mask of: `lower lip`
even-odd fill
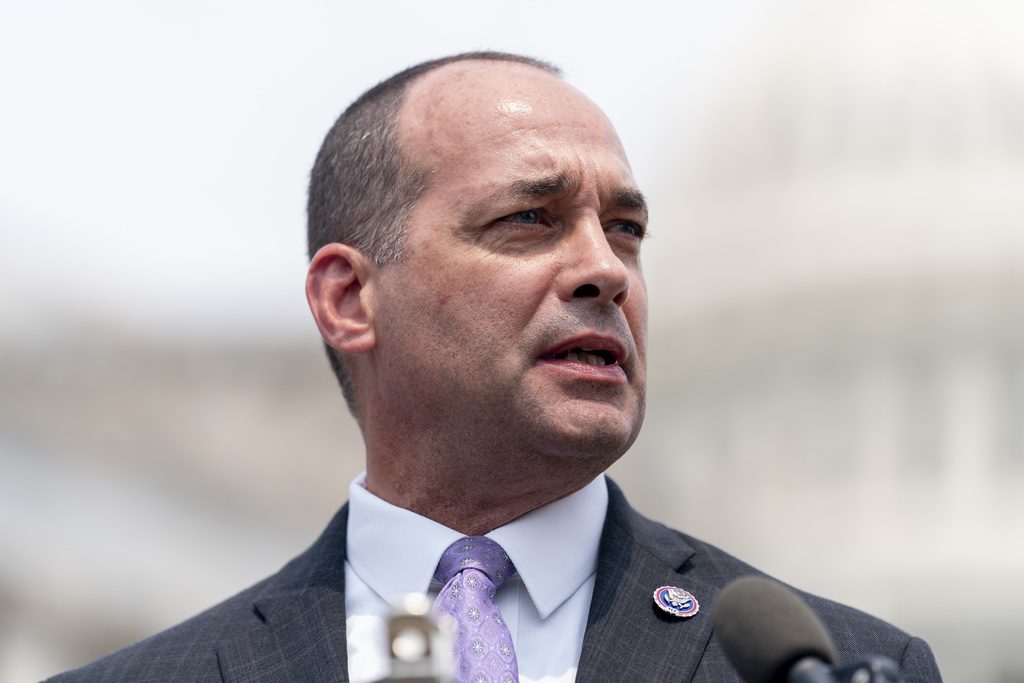
[[[620,384],[625,384],[627,380],[625,373],[621,366],[614,364],[602,366],[595,366],[579,361],[562,359],[542,358],[539,362],[575,379],[596,382]]]

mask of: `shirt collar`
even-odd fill
[[[512,561],[541,617],[545,618],[569,597],[596,571],[598,547],[607,509],[608,495],[604,475],[600,475],[579,491],[528,513],[486,535],[501,545]],[[347,560],[358,576],[383,599],[390,602],[407,593],[427,591],[441,555],[446,548],[464,535],[418,514],[383,501],[366,490],[364,472],[350,484],[347,542]]]
[[[607,510],[608,493],[603,473],[577,492],[532,511],[485,535],[501,545],[516,567],[541,617],[546,618],[567,599],[596,571],[598,550]]]

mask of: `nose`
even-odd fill
[[[626,302],[629,292],[630,274],[628,268],[612,248],[599,221],[595,220],[578,226],[572,239],[566,242],[566,263],[558,288],[559,297],[567,301],[575,299],[592,299],[599,305],[613,304],[620,307]]]

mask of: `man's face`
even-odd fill
[[[471,444],[529,455],[594,461],[603,469],[626,450],[639,432],[644,410],[647,298],[638,256],[647,213],[618,138],[603,114],[577,90],[551,75],[525,65],[474,61],[445,66],[412,84],[400,117],[399,136],[406,161],[427,172],[428,187],[409,218],[404,260],[380,270],[374,315],[377,333],[375,389],[386,405],[387,420],[444,435],[452,445]]]

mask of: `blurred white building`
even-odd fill
[[[711,102],[684,99],[675,107],[700,107],[703,123],[684,144],[670,147],[662,195],[675,221],[656,220],[655,239],[672,243],[657,250],[674,269],[651,288],[679,313],[672,323],[654,321],[655,367],[660,369],[644,444],[656,444],[662,458],[676,456],[675,477],[653,476],[665,463],[652,457],[642,479],[659,487],[657,512],[750,557],[786,580],[875,612],[930,640],[949,680],[1024,681],[1024,588],[1024,244],[1024,63],[1017,24],[968,6],[943,5],[938,13],[911,4],[829,4],[767,14],[752,26]]]

